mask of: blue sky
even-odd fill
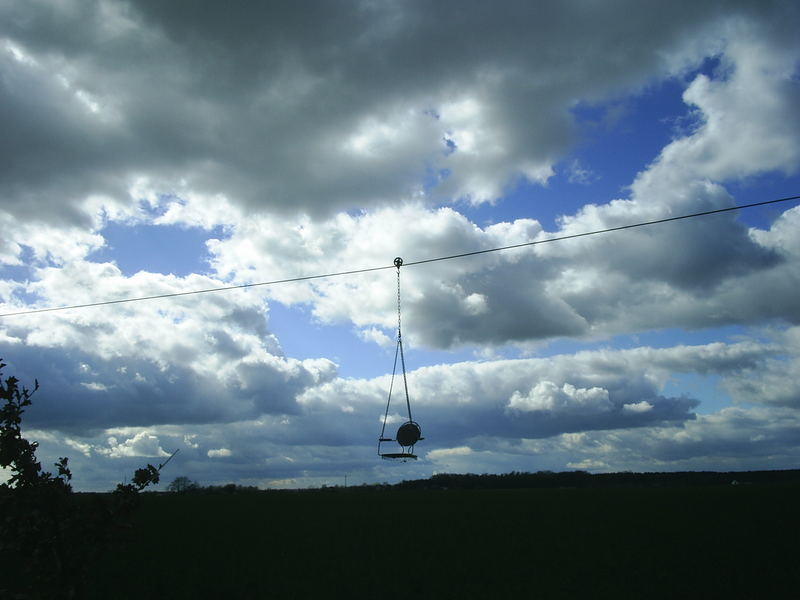
[[[301,10],[282,2],[225,11],[107,0],[73,1],[53,15],[37,3],[0,8],[0,119],[6,133],[0,171],[0,314],[297,277],[387,265],[399,254],[409,262],[800,194],[797,9],[792,2],[498,4],[492,16],[465,3],[310,3]],[[414,414],[425,434],[415,463],[391,464],[374,453],[394,357],[395,273],[390,269],[357,275],[85,309],[0,317],[0,354],[19,378],[43,383],[26,423],[47,462],[69,455],[79,489],[109,489],[128,471],[181,449],[169,469],[202,482],[291,488],[348,482],[396,481],[445,471],[763,469],[796,467],[799,454],[800,367],[798,201],[732,213],[402,269],[404,340]]]

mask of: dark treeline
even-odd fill
[[[194,494],[198,493],[209,494],[230,494],[253,493],[264,491],[255,486],[246,486],[230,483],[228,484],[220,485],[198,486],[200,485],[183,490],[168,490],[168,492],[177,491],[180,493],[187,493]]]
[[[624,472],[593,474],[579,470],[562,472],[543,471],[533,472],[513,472],[502,474],[438,474],[426,479],[406,480],[396,484],[381,483],[354,485],[348,487],[324,485],[320,488],[285,490],[261,490],[255,487],[231,484],[215,486],[201,486],[194,482],[186,486],[169,485],[168,491],[195,494],[211,494],[333,492],[347,489],[367,491],[399,490],[518,489],[598,488],[628,487],[633,488],[719,486],[792,483],[800,483],[800,470],[743,471],[729,472],[700,471],[694,472]]]
[[[559,488],[646,487],[661,487],[759,484],[800,482],[800,470],[776,470],[770,471],[724,472],[648,472],[644,473],[628,472],[593,474],[583,471],[553,472],[549,471],[529,472],[512,472],[504,474],[438,474],[426,479],[404,481],[391,487],[403,489],[504,489]]]

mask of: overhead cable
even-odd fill
[[[404,267],[468,257],[584,237],[706,216],[796,200],[800,199],[800,195],[788,197],[712,210],[694,213],[602,229],[503,246],[414,261],[404,262]],[[27,310],[0,314],[0,318],[41,313],[119,304],[203,294],[306,281],[365,273],[395,268],[394,264],[381,266],[267,281],[187,291],[118,299],[71,305]]]

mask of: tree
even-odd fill
[[[2,369],[7,365],[0,360],[0,455],[0,466],[12,473],[7,483],[0,484],[0,562],[3,574],[0,578],[0,598],[26,598],[71,599],[80,597],[82,585],[93,555],[113,541],[121,523],[125,522],[139,502],[138,492],[158,481],[161,467],[150,465],[136,471],[132,483],[119,485],[108,498],[91,503],[76,501],[70,482],[72,477],[67,458],[62,456],[56,463],[56,475],[44,471],[35,454],[39,443],[26,440],[21,433],[22,416],[40,385],[35,381],[33,392],[20,385],[19,380],[12,376],[2,381]]]
[[[185,476],[178,476],[167,487],[167,491],[172,492],[185,492],[199,489],[199,484]]]

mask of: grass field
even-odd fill
[[[648,488],[424,491],[341,489],[297,493],[281,492],[246,494],[147,494],[129,545],[103,556],[93,571],[92,598],[442,598],[800,598],[800,572],[798,565],[800,486],[795,484],[673,488]]]

